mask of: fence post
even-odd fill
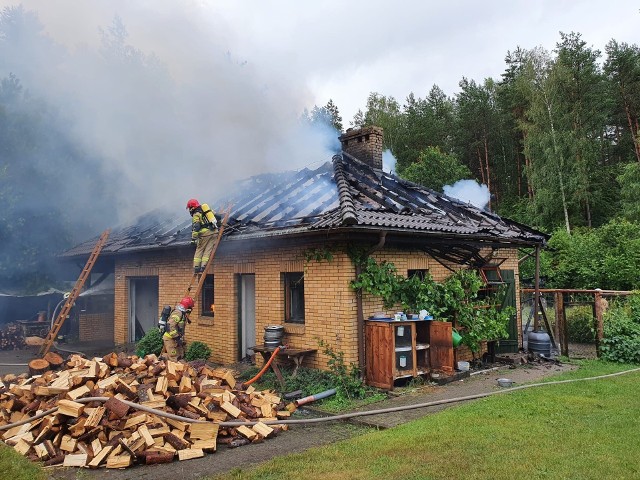
[[[568,347],[568,332],[564,304],[564,296],[562,292],[556,290],[555,295],[555,305],[556,327],[558,331],[558,341],[561,355],[568,357],[569,356]]]
[[[600,346],[604,335],[603,328],[603,311],[602,294],[600,289],[596,289],[594,295],[595,318],[596,320],[596,351],[597,357],[600,357]]]

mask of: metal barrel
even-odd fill
[[[269,325],[264,327],[265,332],[264,335],[264,346],[267,348],[275,348],[283,344],[282,343],[284,332],[284,327],[281,325]]]

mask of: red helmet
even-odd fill
[[[199,202],[195,199],[192,199],[188,200],[186,208],[189,210],[196,208],[200,206]]]
[[[189,297],[183,297],[179,303],[186,309],[193,309],[194,305],[194,301],[193,298]]]

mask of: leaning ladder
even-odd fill
[[[61,327],[64,323],[71,309],[74,305],[95,263],[97,258],[101,251],[109,235],[110,229],[103,232],[90,255],[85,266],[82,271],[75,285],[68,296],[64,305],[54,322],[41,347],[39,353],[40,357],[46,355],[53,344]]]
[[[203,272],[197,274],[193,274],[192,278],[186,291],[184,297],[189,296],[195,299],[197,299],[202,288],[207,274],[213,263],[214,258],[224,230],[227,223],[231,208],[229,205],[224,211],[224,215],[219,228],[217,237],[209,259]],[[195,285],[195,290],[192,290]]]

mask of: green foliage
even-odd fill
[[[304,251],[304,259],[306,264],[312,261],[320,262],[323,261],[331,262],[333,259],[333,255],[330,249],[325,247],[320,248],[310,248]]]
[[[333,386],[336,388],[338,397],[342,397],[350,400],[362,398],[367,394],[368,389],[361,378],[361,373],[357,365],[353,364],[347,366],[344,361],[344,353],[341,351],[336,351],[333,347],[322,340],[318,340],[318,345],[322,348],[322,352],[329,357],[328,363],[328,367],[334,378],[337,383]]]
[[[401,172],[403,177],[413,182],[442,193],[444,185],[450,185],[459,180],[471,177],[471,173],[468,167],[464,165],[454,156],[443,152],[437,147],[428,147],[420,152],[417,162],[411,164]]]
[[[593,343],[595,340],[594,319],[593,309],[589,306],[577,306],[566,309],[566,316],[568,336],[571,342],[584,343]]]
[[[621,212],[625,219],[634,222],[640,222],[640,163],[636,162],[632,162],[624,166],[618,180],[621,186]]]
[[[377,263],[373,258],[369,257],[363,270],[350,285],[354,289],[359,289],[369,294],[380,297],[383,301],[384,308],[389,309],[400,303],[406,311],[415,312],[425,309],[438,320],[455,322],[463,331],[463,341],[474,353],[479,350],[481,341],[508,338],[507,326],[515,311],[512,307],[505,307],[501,305],[504,292],[499,292],[494,298],[480,299],[478,294],[483,283],[477,272],[470,270],[460,270],[451,275],[443,282],[437,282],[428,274],[422,279],[416,276],[407,278],[397,274],[395,266],[388,262]]]
[[[163,345],[162,335],[158,328],[153,328],[146,332],[144,337],[140,339],[136,345],[136,355],[140,357],[150,354],[160,355]]]
[[[600,346],[600,353],[602,359],[615,362],[640,364],[640,295],[635,295],[629,298],[627,302],[617,301],[605,312],[604,319],[604,337]]]
[[[185,360],[189,361],[198,360],[207,360],[211,355],[212,351],[210,347],[206,344],[199,341],[195,341],[190,343],[185,354]]]
[[[640,224],[621,220],[613,220],[599,228],[576,230],[570,235],[562,228],[554,232],[548,244],[551,250],[550,261],[542,265],[541,272],[548,280],[547,286],[559,288],[598,288],[620,290],[632,290],[640,287],[640,277],[637,273],[640,269]]]

